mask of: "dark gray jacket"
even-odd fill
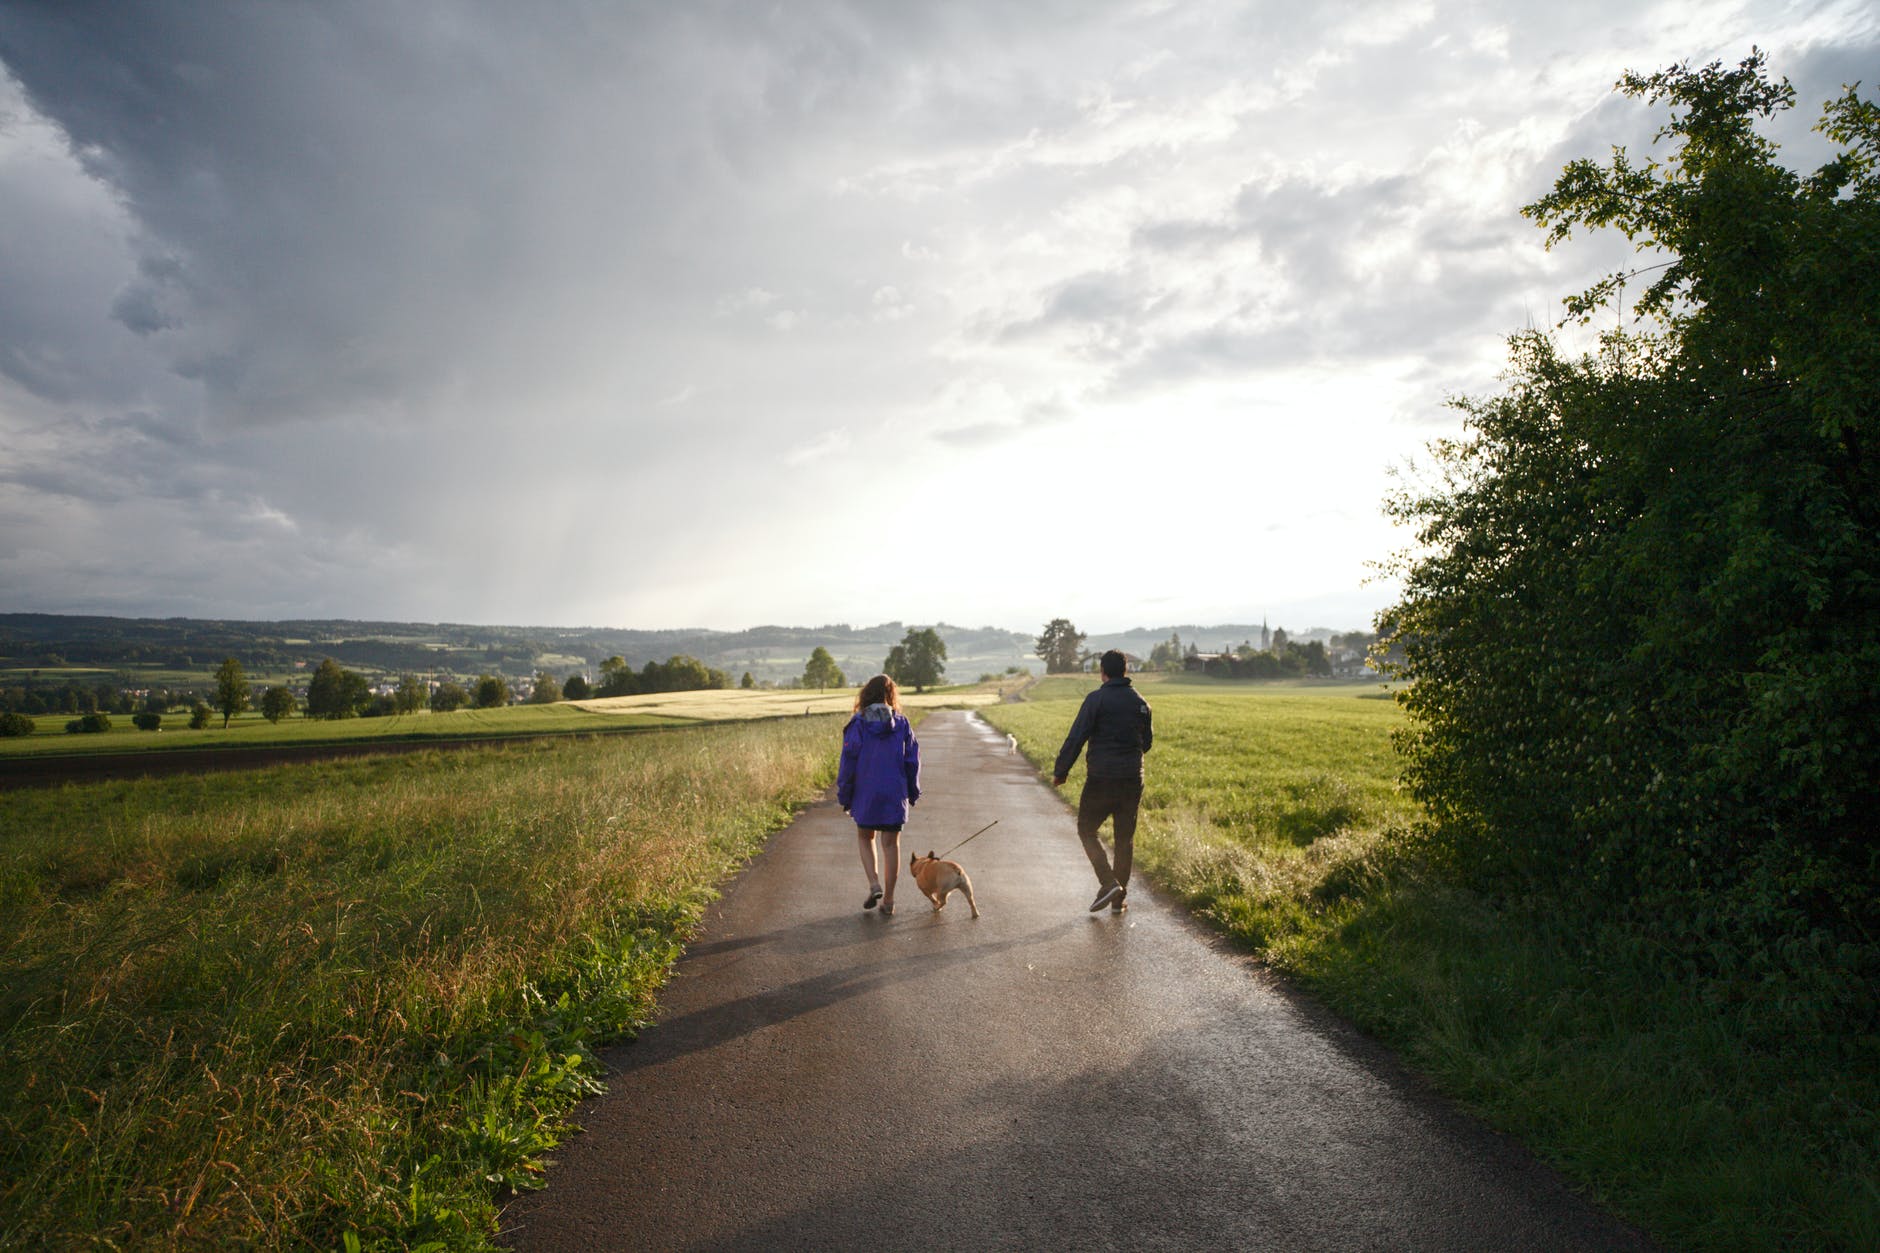
[[[1151,707],[1134,689],[1130,679],[1126,676],[1107,680],[1085,698],[1056,759],[1054,773],[1059,778],[1067,776],[1088,741],[1087,776],[1094,779],[1141,779],[1143,772],[1142,756],[1153,746]]]

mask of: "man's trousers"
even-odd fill
[[[1133,859],[1133,840],[1143,788],[1140,777],[1116,779],[1087,778],[1080,797],[1077,819],[1079,835],[1088,858],[1103,888],[1118,886],[1127,888]],[[1096,834],[1106,819],[1113,821],[1114,868]]]

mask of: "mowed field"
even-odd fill
[[[595,1089],[594,1045],[635,1029],[715,885],[832,779],[842,718],[801,716],[583,739],[569,738],[211,774],[93,783],[11,793],[0,806],[0,1248],[342,1248],[478,1247],[490,1241],[500,1191],[533,1183],[574,1102]]]
[[[132,726],[130,715],[113,715],[110,732],[71,734],[63,729],[75,714],[34,715],[34,735],[0,739],[0,756],[283,747],[296,745],[385,741],[459,740],[524,735],[580,734],[819,714],[847,713],[854,703],[856,688],[823,692],[731,689],[643,695],[541,705],[528,705],[327,721],[297,715],[272,724],[254,711],[238,715],[224,730],[219,713],[206,729],[189,730],[187,712],[167,714],[160,731],[144,732]],[[913,708],[978,706],[999,700],[998,684],[938,689],[903,697],[903,704]]]
[[[1404,715],[1375,688],[1215,683],[1148,677],[1138,685],[1155,710],[1156,744],[1149,757],[1136,864],[1187,905],[1342,1014],[1391,1044],[1438,1086],[1563,1169],[1594,1197],[1674,1248],[1759,1251],[1880,1249],[1880,1042],[1860,1024],[1808,1017],[1808,989],[1795,989],[1794,1030],[1772,1037],[1736,978],[1668,967],[1649,928],[1568,920],[1518,900],[1492,901],[1458,887],[1454,875],[1428,861],[1415,835],[1416,809],[1398,789],[1390,736]],[[1029,758],[1046,774],[1090,680],[1054,677],[1034,686],[1029,703],[984,709],[982,717],[1015,735]],[[1063,791],[1074,805],[1082,773]]]
[[[610,717],[655,717],[675,721],[717,721],[852,712],[858,688],[820,690],[750,690],[734,689],[626,696],[571,702],[576,707],[588,713]],[[960,687],[944,687],[917,694],[911,688],[900,693],[903,707],[920,710],[947,707],[981,707],[999,702],[1000,686],[997,682]]]

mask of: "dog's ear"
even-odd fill
[[[935,854],[931,849],[926,856],[930,860],[935,859]]]

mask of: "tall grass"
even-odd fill
[[[1415,813],[1395,785],[1396,763],[1387,738],[1401,716],[1389,701],[1359,699],[1364,691],[1211,688],[1145,683],[1158,727],[1136,846],[1138,865],[1213,923],[1405,1055],[1445,1089],[1556,1163],[1601,1201],[1673,1246],[1707,1250],[1880,1249],[1880,1043],[1858,1023],[1822,1019],[1801,987],[1787,1005],[1754,1004],[1755,985],[1681,971],[1649,934],[1614,924],[1593,926],[1551,913],[1541,902],[1492,903],[1456,886],[1421,856],[1408,821]],[[1034,703],[982,710],[1047,771],[1087,683],[1035,688]]]
[[[836,737],[831,719],[817,718],[195,777],[107,783],[9,795],[0,829],[0,1247],[337,1247],[350,1232],[366,1247],[472,1247],[488,1242],[501,1193],[532,1184],[573,1103],[595,1087],[594,1045],[635,1029],[715,883],[829,781]]]

